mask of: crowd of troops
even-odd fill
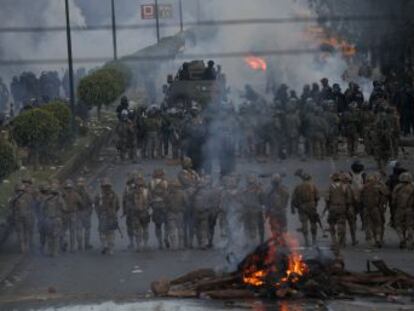
[[[327,156],[336,158],[342,147],[349,156],[354,156],[363,152],[375,158],[380,169],[384,168],[385,163],[399,154],[399,141],[401,133],[400,121],[404,123],[403,104],[395,105],[384,84],[376,81],[370,99],[366,101],[357,83],[350,83],[348,88],[344,93],[338,84],[330,85],[328,79],[321,79],[321,85],[305,86],[300,98],[284,84],[275,93],[273,104],[266,101],[247,84],[244,97],[245,101],[237,108],[230,102],[206,109],[202,109],[195,103],[186,109],[179,106],[175,107],[140,107],[134,111],[129,110],[128,99],[123,98],[117,110],[119,121],[117,132],[119,137],[117,146],[122,159],[126,159],[128,155],[133,161],[137,160],[137,150],[140,150],[142,158],[162,158],[168,156],[178,159],[187,156],[193,158],[195,169],[200,173],[202,168],[208,172],[199,162],[200,152],[193,152],[192,147],[196,145],[207,145],[210,140],[217,144],[227,146],[227,154],[244,157],[250,160],[264,155],[278,161],[290,157],[322,159]]]
[[[203,249],[212,248],[215,241],[227,242],[228,249],[257,245],[265,240],[267,224],[273,238],[280,238],[287,232],[289,203],[291,214],[297,214],[301,225],[297,230],[303,235],[306,246],[318,244],[318,234],[329,232],[333,247],[342,248],[346,246],[347,228],[353,246],[357,245],[358,224],[360,223],[367,242],[372,242],[373,247],[383,248],[387,222],[397,233],[401,248],[414,248],[414,185],[412,175],[397,163],[391,176],[385,181],[380,173],[367,174],[359,161],[354,162],[349,172],[337,172],[332,174],[329,189],[323,194],[312,180],[312,176],[300,169],[294,174],[300,179],[291,194],[283,183],[283,176],[278,174],[271,176],[270,186],[266,190],[256,175],[248,175],[244,180],[236,174],[225,175],[217,185],[210,175],[199,175],[192,167],[192,160],[184,157],[182,167],[176,179],[168,179],[162,169],[154,170],[151,180],[146,181],[142,172],[129,173],[121,198],[114,190],[109,178],[102,178],[97,196],[92,198],[83,178],[79,178],[76,184],[69,180],[62,185],[55,181],[35,189],[32,178],[24,178],[15,188],[15,195],[10,201],[11,221],[15,227],[22,252],[27,252],[33,248],[34,229],[38,230],[41,250],[47,255],[54,256],[61,252],[91,249],[91,218],[94,210],[97,214],[99,235],[102,246],[102,254],[113,254],[116,232],[122,233],[119,222],[125,220],[129,242],[128,248],[140,251],[147,249],[149,244],[149,229],[152,221],[159,249],[180,249],[197,247]],[[324,228],[325,213],[328,227]],[[217,228],[219,237],[215,240]]]

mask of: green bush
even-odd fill
[[[50,149],[57,141],[61,128],[58,121],[51,112],[38,108],[23,112],[13,120],[11,129],[12,137],[20,147],[25,147],[29,149],[30,153],[30,159],[37,167],[39,159],[39,155],[47,150],[50,154]]]
[[[7,176],[17,169],[18,167],[16,152],[15,148],[9,143],[8,142],[0,141],[0,160],[1,158],[0,165],[0,180],[4,179]]]
[[[41,109],[50,112],[57,120],[59,124],[60,128],[58,140],[61,145],[65,143],[69,138],[71,134],[71,119],[72,115],[70,109],[66,103],[59,101],[53,101],[41,107]]]
[[[100,113],[102,106],[107,106],[114,102],[117,98],[123,94],[128,86],[130,79],[130,75],[128,70],[125,66],[117,64],[110,64],[94,72],[80,81],[78,89],[78,93],[79,99],[90,107],[97,107],[98,113],[98,118],[100,118]]]

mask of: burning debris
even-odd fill
[[[414,277],[400,270],[388,268],[382,260],[370,261],[367,265],[368,271],[364,273],[354,273],[346,271],[342,259],[321,249],[316,248],[304,255],[295,246],[292,239],[286,237],[282,239],[272,239],[261,245],[244,259],[239,265],[236,272],[219,274],[209,269],[196,270],[167,283],[164,279],[153,283],[152,287],[154,295],[159,296],[179,298],[243,299],[256,298],[269,298],[280,299],[285,298],[298,299],[303,298],[334,299],[348,298],[352,296],[372,296],[381,297],[398,295],[403,296],[412,296],[414,285]],[[376,268],[375,272],[370,269],[372,265]],[[158,286],[161,282],[163,286]]]
[[[260,57],[254,56],[249,56],[244,59],[244,60],[247,65],[253,70],[257,71],[261,71],[266,72],[267,70],[267,63],[265,59]]]

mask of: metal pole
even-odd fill
[[[155,10],[156,26],[157,42],[158,44],[160,41],[160,30],[159,15],[159,11],[158,0],[155,0]]]
[[[117,44],[117,33],[116,22],[115,5],[114,0],[111,0],[112,19],[112,26],[113,44],[114,61],[118,59]]]
[[[71,124],[72,128],[72,130],[75,130],[75,102],[74,79],[73,66],[72,47],[71,36],[70,19],[69,4],[68,0],[65,0],[66,25],[67,42],[68,56],[68,63],[69,77],[70,99],[70,105],[72,116]]]
[[[182,33],[184,29],[183,20],[183,7],[182,0],[179,0],[179,6],[180,22],[180,30]]]

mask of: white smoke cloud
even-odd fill
[[[229,25],[219,26],[216,37],[212,40],[202,42],[188,53],[246,52],[284,50],[300,50],[317,48],[317,43],[309,42],[304,36],[304,28],[310,24],[298,23],[282,23],[278,24],[271,24]],[[203,3],[203,9],[207,20],[233,20],[256,19],[289,18],[305,14],[311,14],[308,8],[307,1],[299,0],[259,0],[255,1],[247,0],[213,0]],[[338,81],[346,66],[345,62],[338,56],[329,60],[325,66],[318,65],[315,61],[315,54],[294,54],[290,55],[275,55],[267,58],[274,70],[273,74],[277,83],[288,83],[290,87],[299,91],[305,83],[317,82],[323,77],[328,77],[332,81]],[[248,68],[242,58],[216,60],[221,63],[231,85],[237,89],[241,89],[247,83],[251,83],[263,91],[266,83],[266,74],[262,72],[255,72]]]

